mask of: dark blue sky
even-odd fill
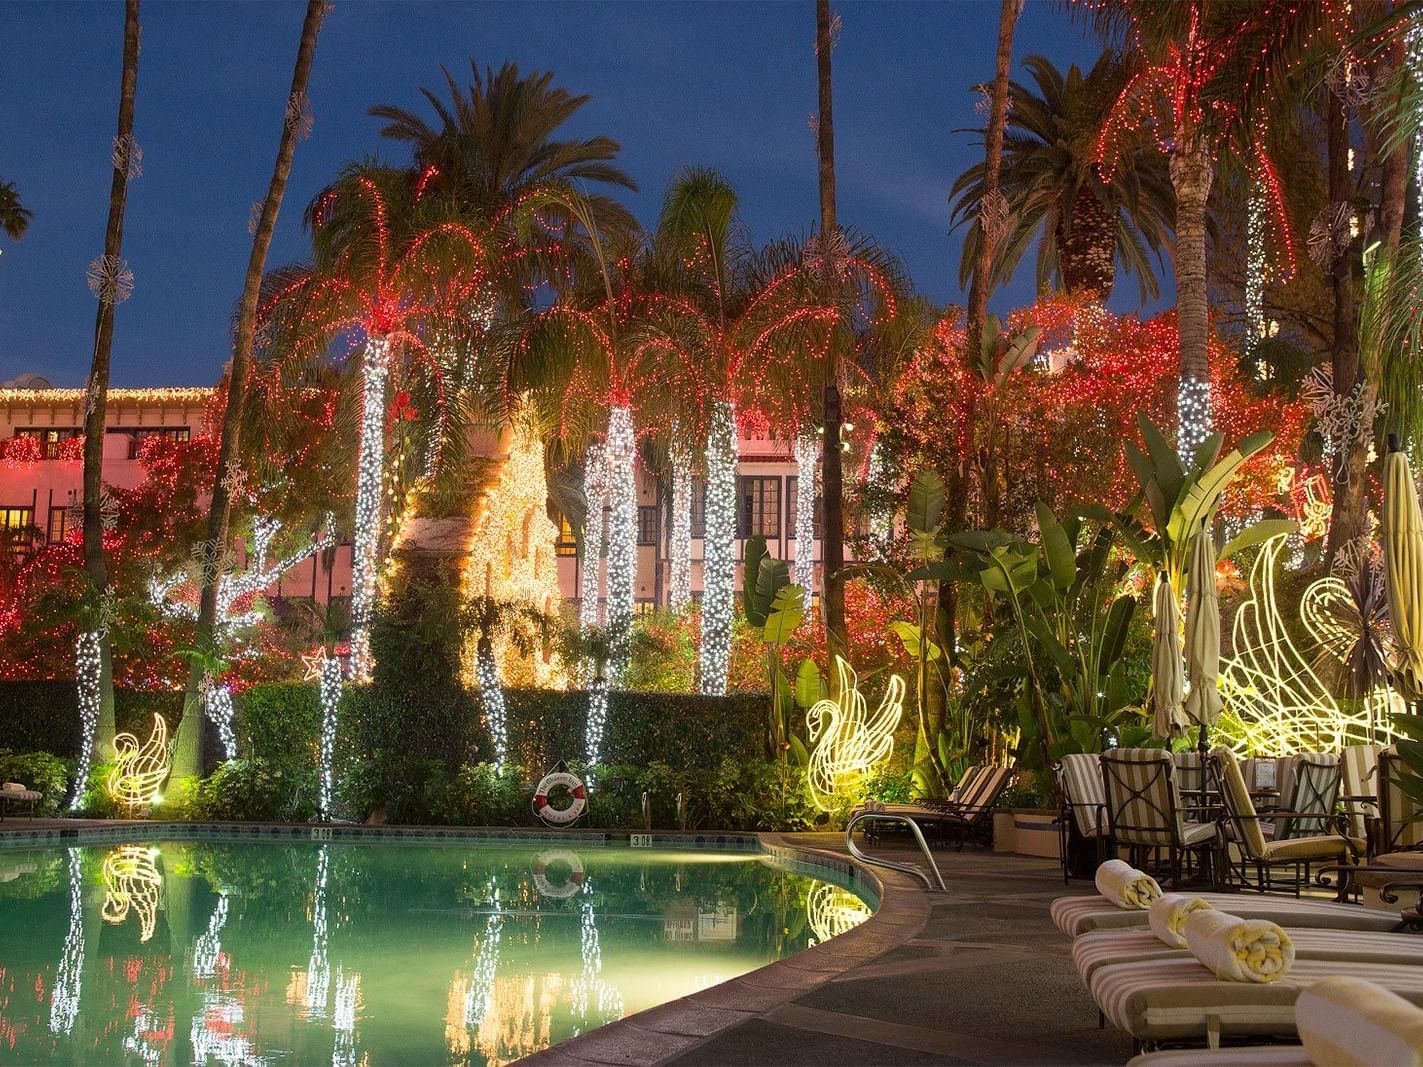
[[[470,61],[554,70],[565,87],[593,97],[570,127],[575,134],[605,133],[623,143],[621,162],[643,188],[628,201],[645,223],[653,221],[667,179],[687,163],[717,167],[739,188],[745,221],[757,241],[807,229],[818,214],[813,141],[806,119],[816,107],[811,0],[770,3],[377,3],[341,0],[327,19],[318,48],[311,89],[316,129],[299,147],[269,266],[302,257],[301,207],[345,163],[373,152],[403,162],[397,147],[383,147],[366,108],[376,102],[420,106],[418,86],[439,87],[441,63],[464,76]],[[121,385],[208,384],[227,357],[230,316],[250,248],[246,222],[269,177],[304,5],[297,3],[147,2],[136,112],[136,136],[145,153],[143,177],[131,186],[123,251],[136,277],[135,295],[118,309],[112,380]],[[95,303],[85,284],[85,267],[102,247],[120,60],[123,8],[115,3],[5,5],[6,42],[0,89],[0,178],[15,182],[35,218],[27,236],[0,254],[0,381],[35,370],[66,386],[82,384],[90,358]],[[978,124],[971,84],[991,77],[999,4],[994,0],[839,4],[845,28],[834,58],[840,220],[874,234],[902,255],[917,285],[938,300],[957,299],[958,237],[948,233],[947,191],[955,175],[982,155],[973,135],[953,131]],[[1042,51],[1059,63],[1090,63],[1098,51],[1054,4],[1030,0],[1018,30],[1014,59]],[[1027,270],[994,298],[1002,308],[1031,297]],[[1127,282],[1118,292],[1129,303],[1136,287]]]

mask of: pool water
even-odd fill
[[[179,842],[0,851],[0,1062],[84,1064],[144,1063],[501,1064],[645,1008],[706,988],[826,939],[868,918],[870,907],[844,888],[781,868],[752,853],[659,851],[611,846],[576,849],[460,842],[436,846],[356,843],[312,844],[184,840]]]

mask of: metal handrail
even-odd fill
[[[860,850],[853,841],[854,830],[860,822],[871,820],[902,823],[908,826],[916,840],[941,891],[948,890],[920,828],[913,818],[905,814],[873,811],[861,811],[851,817],[846,828],[846,847],[850,854],[863,862],[888,868],[917,877],[923,881],[927,889],[934,890],[934,883],[924,871],[915,865],[870,856]]]

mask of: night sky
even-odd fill
[[[810,229],[818,214],[814,145],[806,118],[815,110],[814,11],[810,0],[769,3],[375,3],[339,0],[322,30],[312,80],[315,133],[299,146],[268,267],[303,258],[301,209],[344,163],[372,154],[403,164],[400,146],[382,144],[370,104],[424,105],[418,87],[442,88],[441,63],[466,84],[469,60],[556,71],[558,84],[593,97],[570,125],[573,135],[607,134],[622,143],[621,163],[642,187],[626,199],[646,225],[653,224],[667,180],[689,163],[716,167],[736,185],[751,236],[760,241]],[[135,295],[118,308],[112,378],[116,385],[211,384],[228,355],[230,317],[250,249],[248,214],[269,179],[304,6],[299,3],[147,2],[134,129],[144,154],[144,174],[130,188],[123,253],[136,274]],[[0,84],[0,178],[15,182],[35,218],[22,242],[0,241],[0,381],[34,370],[62,385],[81,385],[90,361],[95,304],[84,270],[102,248],[117,105],[123,13],[119,3],[10,4],[5,5],[6,42]],[[991,78],[999,4],[994,0],[947,3],[837,3],[845,27],[834,57],[840,222],[869,231],[900,254],[918,286],[937,300],[957,299],[958,235],[948,233],[947,188],[982,152],[973,134],[954,131],[978,125],[971,84]],[[1054,4],[1029,0],[1015,43],[1015,60],[1036,52],[1087,66],[1099,51]],[[1003,309],[1032,297],[1030,266],[994,297]],[[1136,286],[1127,281],[1113,303],[1131,307]]]

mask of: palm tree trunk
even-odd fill
[[[675,611],[685,610],[691,599],[691,558],[690,554],[692,487],[691,462],[686,445],[675,436],[670,449],[670,462],[672,469],[672,495],[670,545],[671,570],[669,584],[669,606]],[[674,428],[674,435],[681,433],[679,428]]]
[[[808,427],[803,427],[796,439],[794,453],[797,467],[796,522],[794,533],[795,556],[794,581],[804,589],[804,610],[810,614],[814,569],[814,522],[817,445],[813,431]]]
[[[1215,170],[1204,142],[1196,135],[1187,135],[1170,156],[1170,171],[1177,207],[1175,271],[1177,287],[1177,310],[1180,378],[1178,396],[1178,452],[1188,460],[1210,432],[1212,423],[1209,392],[1208,299],[1206,280],[1206,206]]]
[[[969,353],[976,353],[980,345],[987,307],[996,241],[983,224],[983,217],[1001,197],[1000,182],[1003,144],[1011,69],[1012,46],[1016,22],[1022,8],[1022,0],[1001,0],[997,53],[989,122],[985,131],[985,169],[980,221],[980,238],[971,285],[967,317],[967,343]]]
[[[610,515],[609,530],[608,581],[609,683],[618,686],[630,658],[637,548],[637,511],[635,477],[635,436],[631,410],[626,404],[611,407],[607,435]]]
[[[476,643],[476,676],[480,686],[480,698],[485,718],[494,746],[494,765],[501,770],[507,758],[507,710],[491,639],[487,631],[481,631]]]
[[[1103,304],[1111,296],[1115,278],[1116,220],[1091,187],[1080,189],[1073,204],[1069,220],[1064,213],[1059,216],[1057,243],[1064,289],[1070,294],[1094,293],[1097,301]]]
[[[833,337],[826,349],[825,384],[823,403],[822,477],[823,502],[822,543],[822,607],[828,652],[845,656],[849,650],[844,610],[843,584],[838,574],[844,567],[843,482],[841,443],[842,406],[839,385],[839,349]],[[827,293],[833,293],[839,284],[835,250],[839,232],[836,211],[832,77],[831,70],[832,30],[829,0],[817,0],[816,45],[819,111],[817,133],[820,216],[820,238]]]
[[[389,374],[390,346],[385,338],[369,338],[365,347],[362,364],[362,428],[358,461],[352,571],[352,623],[350,671],[353,680],[369,680],[372,664],[369,633],[375,607],[385,442],[386,388]]]
[[[223,418],[217,470],[209,508],[206,543],[201,567],[199,608],[194,647],[204,649],[211,643],[217,615],[217,586],[227,539],[232,495],[224,477],[237,469],[247,381],[251,369],[258,300],[268,252],[289,176],[300,127],[300,103],[305,100],[318,35],[324,12],[324,0],[308,0],[276,161],[255,233],[245,277],[229,376],[227,403]],[[191,777],[200,771],[202,721],[201,692],[204,669],[195,659],[190,668],[181,723],[176,741],[172,775],[176,778]]]
[[[122,299],[116,277],[123,268],[121,255],[127,188],[130,172],[140,32],[138,0],[126,0],[120,99],[108,212],[91,369],[87,385],[83,474],[83,539],[85,572],[95,600],[96,618],[87,623],[97,640],[98,657],[78,657],[80,692],[87,688],[89,697],[85,703],[88,756],[100,760],[104,749],[111,746],[115,733],[111,648],[101,605],[109,583],[103,546],[102,483],[107,397],[116,304]],[[76,801],[84,789],[76,785]],[[97,695],[97,707],[89,706]],[[96,721],[87,721],[87,715],[94,715]]]
[[[713,695],[724,695],[727,687],[733,606],[736,522],[735,505],[735,484],[738,456],[738,442],[734,408],[730,401],[720,399],[714,403],[706,450],[707,469],[701,626],[700,692]]]

